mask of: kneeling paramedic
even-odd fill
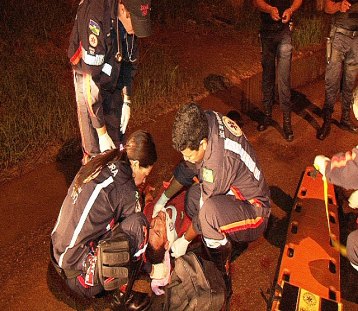
[[[232,250],[232,241],[239,242],[249,242],[258,238],[266,229],[270,213],[270,193],[254,150],[237,124],[226,116],[214,111],[204,111],[196,103],[191,103],[180,108],[176,115],[172,130],[172,140],[174,148],[182,153],[184,159],[176,168],[169,186],[160,197],[154,208],[153,217],[183,186],[190,187],[187,192],[185,203],[185,210],[192,222],[186,232],[174,242],[171,248],[173,257],[177,258],[185,254],[189,244],[197,235],[201,235],[209,257],[223,274],[226,285],[228,301],[232,293],[231,279],[229,271],[229,262]],[[193,183],[196,178],[199,182]]]
[[[143,204],[140,193],[137,187],[143,184],[150,173],[157,157],[155,145],[150,134],[143,131],[135,131],[129,138],[123,150],[113,149],[97,156],[81,168],[70,187],[67,195],[63,203],[55,226],[51,235],[51,258],[56,269],[65,280],[68,287],[74,292],[85,297],[94,297],[105,290],[118,292],[119,288],[130,281],[130,275],[134,275],[140,268],[148,242],[148,236],[149,224],[145,215],[141,212]]]
[[[330,159],[322,155],[316,155],[314,162],[314,166],[319,170],[321,174],[327,178],[327,181],[333,184],[344,188],[348,190],[355,190],[350,196],[348,201],[351,208],[358,209],[358,146],[349,151],[345,153],[339,153],[335,155]],[[346,248],[347,250],[347,256],[354,269],[358,271],[358,229],[353,231],[348,235]],[[358,226],[358,218],[356,220]]]

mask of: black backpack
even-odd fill
[[[164,311],[171,311],[194,310],[207,311],[205,310],[216,311],[221,310],[225,301],[225,283],[222,275],[213,262],[197,257],[194,253],[190,252],[175,260],[175,266],[171,276],[171,282],[165,287],[166,297],[164,307]]]

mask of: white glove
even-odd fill
[[[324,177],[325,175],[325,173],[327,162],[331,160],[330,159],[322,155],[317,155],[314,160],[314,166]]]
[[[353,112],[356,119],[358,120],[358,87],[357,87],[354,92],[353,97]]]
[[[358,207],[358,190],[357,190],[353,192],[350,196],[348,200],[349,204],[349,206],[353,209],[357,209]]]
[[[99,135],[99,143],[100,151],[103,152],[107,150],[114,149],[115,149],[115,145],[114,145],[113,141],[109,135],[107,131],[105,134],[101,135]]]
[[[169,199],[165,194],[164,191],[161,196],[158,200],[154,207],[153,211],[152,218],[155,218],[158,214],[161,211],[165,209],[165,206]]]
[[[153,292],[157,295],[161,295],[165,293],[165,291],[160,287],[166,286],[170,281],[170,269],[171,271],[170,258],[169,251],[166,251],[163,263],[162,264],[158,264],[160,265],[165,264],[167,273],[162,278],[158,279],[153,278],[151,282],[151,287]]]
[[[127,100],[123,102],[122,108],[121,119],[120,130],[122,133],[123,134],[125,133],[127,126],[129,122],[130,116],[130,100]]]
[[[183,256],[186,252],[187,248],[191,241],[187,241],[185,238],[185,234],[183,234],[182,237],[179,238],[175,241],[174,242],[171,247],[172,252],[171,256],[177,258]]]

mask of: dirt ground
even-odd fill
[[[247,311],[266,310],[268,306],[286,236],[288,221],[301,174],[307,166],[311,165],[316,154],[332,155],[337,152],[351,149],[357,142],[357,136],[340,130],[337,126],[333,126],[331,135],[324,142],[316,140],[315,133],[321,123],[319,112],[323,105],[324,86],[321,79],[295,91],[294,98],[298,108],[293,117],[294,141],[288,144],[282,137],[281,113],[275,105],[274,114],[277,125],[261,133],[256,131],[257,122],[251,113],[243,114],[244,131],[257,152],[272,193],[272,215],[267,234],[250,245],[232,264],[234,296],[231,305],[231,310]],[[40,165],[28,173],[1,186],[0,197],[0,240],[3,251],[0,257],[0,304],[2,310],[103,310],[108,307],[106,299],[85,300],[72,297],[64,287],[49,262],[49,237],[68,187],[80,164],[80,157],[77,151],[66,157],[61,157],[61,161]],[[231,87],[260,70],[260,51],[255,36],[246,36],[225,25],[215,31],[204,28],[194,31],[194,27],[189,23],[180,29],[164,32],[158,28],[152,39],[163,45],[169,45],[189,77],[195,77],[197,88],[173,103],[173,109],[159,116],[151,116],[151,121],[141,122],[140,128],[148,130],[152,133],[158,147],[159,159],[148,182],[158,189],[163,180],[169,180],[173,167],[181,157],[172,149],[170,141],[170,130],[176,106],[194,97],[203,107],[225,113],[233,109],[233,103],[240,101]],[[342,258],[341,273],[341,289],[345,310],[358,310],[358,274],[347,263],[346,259]],[[356,213],[344,205],[341,220],[345,237],[352,228]],[[224,76],[230,84],[210,83],[217,92],[208,93],[208,75]],[[130,132],[138,128],[135,119],[142,117],[136,111],[129,127]],[[153,305],[152,310],[158,310],[158,303]],[[339,108],[335,117],[339,121]]]

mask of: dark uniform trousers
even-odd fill
[[[273,105],[275,97],[275,80],[277,75],[278,94],[279,98],[280,108],[285,112],[289,112],[291,109],[291,76],[292,44],[292,36],[288,26],[284,25],[283,29],[277,31],[269,30],[261,30],[260,34],[262,47],[262,66],[263,70],[262,79],[262,83],[263,101],[264,107],[269,107]],[[277,73],[276,70],[276,59],[277,61]]]
[[[200,194],[201,192],[199,184],[193,184],[187,192],[185,206],[186,212],[193,221],[194,228],[197,232],[201,232],[205,239],[220,240],[224,238],[223,233],[230,237],[232,241],[239,242],[250,242],[255,240],[263,234],[267,226],[270,213],[270,209],[264,206],[257,204],[251,204],[250,202],[237,199],[234,195],[219,195],[211,197],[205,201],[200,210]]]
[[[353,90],[355,86],[358,69],[358,31],[354,37],[336,31],[334,25],[331,32],[331,36],[332,47],[330,60],[326,67],[325,80],[325,101],[323,109],[329,113],[333,113],[335,103],[341,88],[342,100],[342,111],[349,111],[351,107],[353,99]]]

